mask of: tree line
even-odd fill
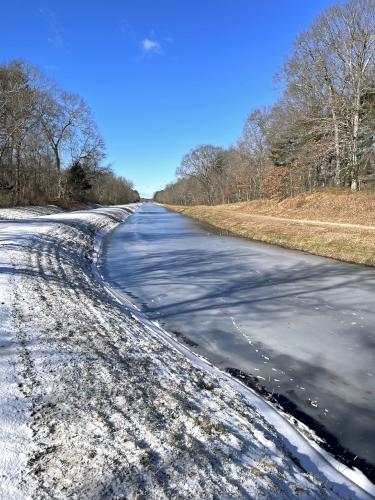
[[[285,197],[327,186],[342,186],[357,190],[375,183],[375,60],[375,0],[351,0],[347,3],[334,5],[323,11],[295,41],[292,53],[277,78],[282,85],[282,95],[272,107],[253,110],[247,119],[241,136],[233,147],[226,149],[211,145],[200,145],[185,155],[176,171],[177,180],[155,194],[155,198],[158,202],[181,204],[209,204],[226,203],[271,197]]]
[[[86,103],[79,95],[64,91],[52,81],[40,70],[22,61],[12,61],[0,65],[0,206],[11,206],[35,204],[55,203],[69,206],[72,202],[83,201],[108,204],[114,204],[138,201],[139,197],[131,182],[122,177],[115,175],[111,168],[102,164],[105,157],[105,145],[95,123],[90,109]]]

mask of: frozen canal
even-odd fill
[[[123,291],[153,319],[157,319],[170,331],[174,331],[195,350],[223,369],[235,368],[257,377],[267,390],[284,395],[300,409],[338,438],[340,443],[355,454],[375,465],[375,270],[232,237],[215,235],[194,221],[151,204],[145,204],[124,224],[118,227],[105,241],[100,264],[103,275],[114,287]]]

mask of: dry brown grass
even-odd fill
[[[355,193],[345,190],[338,190],[334,191],[324,191],[306,195],[301,195],[280,201],[274,200],[263,200],[246,202],[221,206],[231,211],[236,210],[243,212],[248,212],[260,215],[265,215],[280,216],[286,218],[304,219],[375,226],[375,194],[372,192],[363,192]]]
[[[375,266],[375,195],[371,193],[350,193],[346,192],[322,192],[290,198],[279,202],[271,200],[254,201],[227,205],[186,207],[178,206],[166,206],[170,209],[240,236],[281,246],[350,262]]]

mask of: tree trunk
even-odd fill
[[[360,99],[360,80],[357,85],[356,94],[354,102],[353,122],[352,139],[352,154],[351,177],[351,189],[356,192],[359,188],[358,177],[359,172],[358,159],[358,139],[359,121]]]
[[[21,159],[21,143],[17,141],[16,150],[16,169],[15,182],[14,201],[14,205],[17,207],[20,201],[20,181]]]
[[[57,198],[60,199],[63,197],[62,173],[61,170],[61,161],[59,153],[58,147],[54,147],[53,149],[55,157],[56,169],[58,178],[57,181]]]
[[[334,102],[333,90],[331,84],[329,84],[329,91],[331,111],[333,123],[334,133],[334,139],[335,157],[336,161],[335,164],[334,181],[336,185],[340,185],[341,167],[340,149],[339,136],[339,129],[337,117]]]
[[[335,168],[334,181],[337,186],[339,186],[341,182],[340,177],[341,179],[341,162],[340,155],[339,134],[339,130],[336,118],[334,120],[334,131],[335,153]],[[333,111],[333,115],[335,114]]]

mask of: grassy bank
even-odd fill
[[[375,266],[375,195],[371,193],[323,192],[310,195],[303,195],[278,202],[273,200],[264,200],[214,206],[187,206],[165,205],[169,209],[230,232],[236,235],[285,247],[350,262]]]

